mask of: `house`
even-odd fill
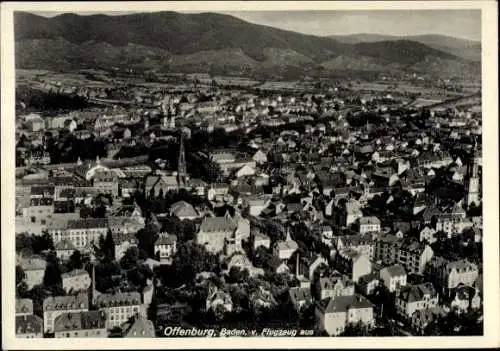
[[[308,277],[309,281],[312,281],[314,277],[314,274],[319,267],[324,266],[328,267],[329,263],[322,255],[318,254],[317,254],[309,265],[308,270]]]
[[[187,220],[192,220],[198,217],[198,213],[196,211],[193,206],[185,201],[179,201],[171,205],[170,210],[170,215],[179,218],[180,220],[189,219]]]
[[[451,300],[450,307],[459,313],[466,312],[470,310],[476,310],[480,308],[481,304],[481,299],[480,295],[479,290],[471,286],[463,285],[459,285],[454,291],[451,296]]]
[[[373,304],[359,294],[347,296],[340,296],[319,302],[316,308],[316,312],[317,330],[324,331],[331,336],[337,336],[343,333],[347,325],[361,323],[369,327],[373,327],[374,323]]]
[[[260,275],[264,275],[264,270],[261,268],[254,267],[247,255],[240,252],[236,252],[232,254],[227,262],[227,274],[231,269],[233,267],[237,267],[241,270],[248,270],[249,276],[251,277]],[[240,250],[243,251],[243,249]]]
[[[436,234],[436,230],[427,226],[425,226],[420,232],[420,242],[425,242],[431,244],[432,244],[437,241],[437,239],[435,235]]]
[[[399,249],[403,243],[403,239],[394,235],[388,234],[386,235],[378,236],[375,240],[374,258],[376,261],[380,261],[385,265],[390,265],[396,263],[399,251]]]
[[[270,238],[266,235],[259,232],[253,235],[253,248],[255,251],[258,247],[262,246],[268,249],[270,248]]]
[[[65,313],[80,312],[87,312],[89,309],[89,297],[87,293],[81,293],[77,295],[55,296],[47,297],[43,302],[43,317],[44,333],[54,333],[55,322],[57,317]]]
[[[232,218],[224,217],[205,217],[200,226],[199,231],[196,236],[196,242],[201,245],[205,246],[208,251],[215,253],[221,253],[224,248],[226,240],[230,239],[236,230],[237,228],[237,224]]]
[[[277,305],[277,302],[274,297],[272,293],[261,286],[257,290],[250,294],[249,299],[249,303],[253,311],[257,311],[263,308],[269,309],[270,308]]]
[[[154,250],[161,264],[171,264],[173,257],[176,252],[177,248],[177,237],[174,235],[165,234],[161,234],[154,244]]]
[[[374,242],[371,235],[358,234],[360,235],[349,235],[339,236],[337,240],[337,249],[340,250],[347,249],[351,249],[367,257],[372,260],[374,256]]]
[[[380,285],[380,281],[379,276],[375,273],[373,272],[369,274],[361,277],[360,278],[357,283],[357,286],[359,290],[363,295],[368,296],[372,295],[374,293],[376,288]]]
[[[252,159],[258,164],[265,164],[267,161],[267,156],[263,151],[259,149],[253,156]]]
[[[118,184],[119,186],[118,178],[115,172],[111,171],[112,170],[107,171],[99,170],[94,175],[93,180],[93,184],[94,188],[98,189],[100,193],[105,194],[110,194],[114,197],[118,197]]]
[[[18,265],[20,265],[23,270],[25,274],[24,278],[24,282],[26,282],[28,289],[32,288],[36,285],[42,284],[45,271],[47,265],[46,261],[41,258],[37,257],[31,257],[27,258],[21,257],[18,261]]]
[[[121,335],[125,338],[155,338],[155,328],[153,322],[140,315],[135,315],[131,317],[129,321],[125,322],[121,327],[122,331]]]
[[[206,312],[211,310],[216,311],[220,308],[225,312],[231,312],[233,307],[232,299],[230,294],[220,289],[213,285],[212,284],[209,288],[208,294],[206,300]]]
[[[124,293],[108,294],[101,294],[97,296],[95,306],[101,311],[105,311],[106,321],[106,328],[110,329],[116,326],[119,326],[128,321],[130,317],[136,314],[142,314],[144,313],[141,302],[141,295],[137,292],[122,292]]]
[[[392,265],[384,268],[380,270],[380,278],[383,283],[390,292],[394,292],[400,289],[401,287],[406,285],[407,279],[407,275],[402,265],[396,264],[397,265]]]
[[[414,332],[418,335],[424,335],[427,327],[432,323],[438,321],[447,315],[447,314],[443,308],[437,306],[433,307],[420,309],[413,313],[411,320],[411,326]]]
[[[435,259],[430,265],[430,272],[434,277],[442,290],[443,293],[450,294],[460,285],[473,286],[473,285],[479,274],[479,270],[477,265],[464,259],[454,261],[450,261],[442,259]]]
[[[67,239],[64,239],[54,244],[54,246],[56,253],[57,257],[61,260],[68,260],[76,249],[74,245]]]
[[[54,325],[54,338],[96,338],[107,337],[106,328],[106,317],[104,311],[82,311],[78,312],[67,312],[59,315],[55,318]]]
[[[297,312],[301,312],[305,307],[309,306],[312,302],[312,297],[311,292],[309,288],[299,287],[293,287],[289,289],[289,294],[290,300],[293,306]]]
[[[438,295],[432,283],[428,282],[416,285],[407,285],[401,288],[396,296],[395,304],[397,313],[404,318],[409,320],[417,310],[437,307],[438,303]]]
[[[359,233],[362,234],[377,232],[380,232],[381,226],[380,220],[377,217],[373,216],[369,216],[367,217],[363,217],[359,218]]]
[[[397,262],[404,267],[407,273],[414,274],[423,274],[424,271],[427,264],[432,258],[434,253],[430,246],[422,244],[416,241],[414,241],[407,245],[401,245],[397,253]]]
[[[280,240],[276,242],[273,246],[273,252],[274,256],[275,256],[281,260],[285,260],[286,261],[290,259],[293,254],[298,248],[298,244],[291,238],[289,229],[287,229],[286,237],[285,240]]]
[[[31,299],[25,298],[23,299],[16,299],[15,306],[15,315],[18,316],[24,316],[33,315],[33,302]]]
[[[61,276],[63,289],[68,293],[72,293],[87,290],[91,285],[91,280],[88,272],[82,269],[75,269],[67,273],[63,273]]]
[[[372,266],[371,262],[368,257],[357,252],[351,249],[346,249],[338,252],[335,259],[336,268],[341,272],[347,275],[350,279],[356,283],[359,279],[359,278],[372,272]]]
[[[15,315],[15,338],[43,338],[43,320],[39,317],[30,313],[29,315]]]
[[[85,218],[81,219],[73,220],[68,221],[65,227],[51,228],[49,229],[49,233],[52,237],[54,244],[66,238],[79,250],[83,249],[90,243],[98,244],[101,234],[104,238],[107,235],[109,219],[105,218]]]
[[[322,277],[318,280],[317,285],[318,296],[321,301],[328,298],[334,298],[338,296],[347,296],[354,295],[355,289],[355,285],[347,276],[343,275],[337,275],[329,277]]]
[[[286,262],[280,259],[280,258],[276,256],[272,256],[267,260],[266,264],[267,268],[271,270],[273,272],[277,274],[282,274],[289,273],[290,269]]]
[[[120,261],[123,256],[124,256],[126,251],[130,248],[133,247],[137,247],[138,243],[137,237],[136,237],[135,233],[129,233],[125,234],[121,234],[113,235],[114,242],[115,244],[114,248],[115,252],[115,260]]]

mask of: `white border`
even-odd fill
[[[497,4],[493,1],[392,1],[388,2],[364,1],[347,1],[259,2],[255,1],[225,2],[221,1],[203,2],[82,2],[60,3],[50,2],[26,3],[14,2],[1,4],[1,110],[2,114],[1,135],[1,195],[2,263],[2,348],[12,350],[57,349],[66,350],[89,349],[154,349],[177,348],[195,349],[200,348],[355,348],[435,348],[446,347],[463,348],[500,346],[499,300],[499,260],[498,137],[498,53],[496,45],[498,37],[497,28]],[[197,338],[173,339],[72,339],[68,340],[52,339],[15,339],[14,334],[15,295],[14,288],[15,237],[13,233],[14,223],[15,182],[14,178],[15,160],[14,90],[15,86],[13,24],[13,11],[57,11],[61,12],[106,11],[143,11],[144,12],[164,10],[191,11],[251,11],[322,10],[457,9],[482,9],[482,73],[483,123],[483,164],[484,252],[484,289],[485,293],[484,306],[485,335],[481,337],[447,337],[329,338],[254,338],[250,339],[228,338],[201,339]]]

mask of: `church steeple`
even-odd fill
[[[185,159],[184,138],[184,133],[185,132],[181,131],[180,142],[180,146],[178,164],[178,183],[179,187],[184,186],[187,180],[186,160]]]
[[[477,149],[477,143],[475,137],[473,143],[471,152],[467,161],[467,170],[465,180],[465,190],[466,194],[465,201],[466,206],[470,206],[474,203],[475,205],[479,205],[480,199],[480,187],[479,170],[479,166],[476,155]]]

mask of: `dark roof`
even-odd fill
[[[104,311],[89,311],[85,312],[78,312],[64,313],[56,317],[54,321],[54,332],[74,331],[79,330],[104,329],[106,326],[106,316]]]
[[[15,325],[16,335],[21,334],[30,334],[34,333],[38,334],[42,333],[43,325],[43,320],[39,317],[35,315],[25,315],[23,316],[16,316]]]

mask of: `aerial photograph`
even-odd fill
[[[211,11],[45,12],[14,11],[15,71],[15,262],[15,331],[16,338],[358,337],[483,336],[483,214],[481,10],[432,10]]]

